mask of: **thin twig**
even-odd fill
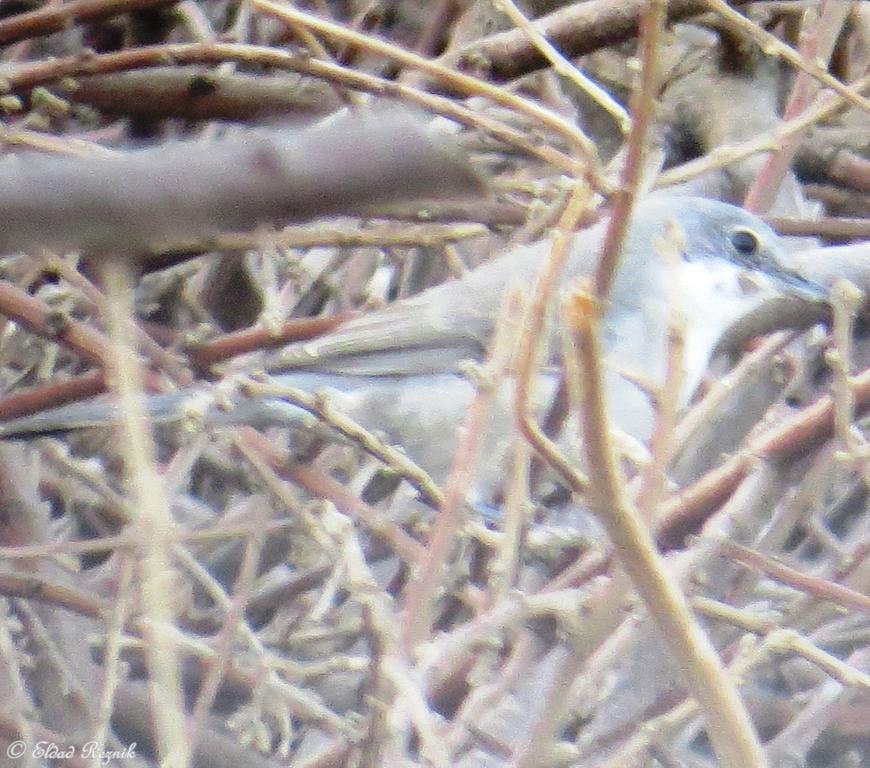
[[[173,522],[168,499],[156,466],[156,449],[152,437],[145,429],[147,421],[143,412],[141,374],[131,338],[132,290],[128,269],[121,261],[106,260],[103,273],[108,294],[110,331],[114,342],[112,363],[120,406],[121,429],[128,449],[126,453],[138,517],[135,521],[136,534],[141,543],[141,595],[147,620],[142,623],[149,663],[150,684],[153,706],[152,712],[158,732],[159,754],[168,763],[182,768],[190,763],[191,754],[184,727],[184,707],[176,642],[167,628],[173,625],[172,603],[165,597],[173,593],[174,571],[170,564],[169,552],[174,540]]]
[[[604,526],[615,548],[616,556],[643,600],[665,643],[686,676],[692,696],[697,700],[707,722],[707,733],[720,760],[726,768],[763,767],[768,763],[747,712],[713,645],[694,619],[685,596],[664,566],[650,532],[629,500],[613,447],[604,401],[602,360],[599,340],[600,304],[588,294],[576,293],[566,303],[566,323],[573,330],[586,399],[581,414],[587,459],[591,474],[597,479],[587,492],[591,508]]]
[[[297,72],[384,97],[400,98],[467,126],[484,131],[532,156],[537,156],[565,172],[582,171],[576,159],[546,145],[530,142],[527,132],[514,129],[504,123],[458,104],[455,100],[426,93],[416,88],[355,70],[270,47],[227,43],[196,43],[192,44],[170,44],[132,49],[86,57],[74,56],[20,65],[5,73],[2,82],[8,92],[18,92],[77,76],[110,73],[150,67],[165,67],[169,61],[178,65],[193,64],[220,64],[231,61],[256,67],[266,67]],[[511,103],[533,104],[515,95]],[[552,114],[536,106],[534,113]]]
[[[30,12],[15,14],[0,20],[0,45],[5,46],[15,42],[48,35],[68,29],[71,25],[84,24],[119,15],[150,9],[156,9],[175,4],[176,0],[73,0],[59,5],[49,5]]]
[[[827,65],[841,30],[849,13],[849,5],[833,0],[824,0],[817,18],[815,14],[805,15],[802,30],[804,34],[799,53],[804,60],[813,62],[817,65]],[[782,181],[792,164],[799,147],[799,134],[793,134],[779,150],[770,156],[752,184],[744,199],[744,208],[757,213],[767,211],[773,203]],[[810,106],[810,102],[818,90],[818,82],[806,70],[798,72],[783,116],[785,120],[790,120]]]
[[[706,0],[707,5],[728,24],[754,39],[766,54],[780,57],[797,69],[808,74],[835,92],[849,103],[865,111],[870,111],[870,100],[862,96],[859,89],[841,82],[827,71],[815,58],[809,59],[783,42],[779,38],[763,29],[732,8],[723,0]]]
[[[522,338],[518,347],[518,358],[516,364],[516,417],[520,432],[541,457],[546,462],[556,470],[574,494],[582,494],[587,487],[588,479],[574,467],[555,442],[546,435],[535,418],[532,407],[533,394],[540,364],[540,348],[552,298],[556,292],[559,277],[569,255],[573,231],[577,223],[587,210],[591,201],[590,191],[584,182],[580,181],[575,184],[568,202],[553,235],[553,244],[549,255],[538,275],[532,300],[527,309]]]
[[[613,117],[623,132],[627,132],[629,127],[629,116],[625,109],[602,88],[590,78],[583,74],[574,64],[558,51],[525,15],[512,0],[497,0],[497,5],[511,20],[518,29],[524,32],[549,63],[555,73],[567,79]]]
[[[724,167],[761,152],[774,151],[791,136],[802,132],[808,127],[825,120],[848,106],[846,99],[838,94],[822,93],[817,101],[816,106],[806,110],[792,120],[784,121],[774,128],[751,139],[733,144],[718,147],[701,158],[684,163],[661,173],[656,182],[656,187],[664,187],[688,181],[704,173]],[[863,93],[870,88],[870,75],[866,75],[851,84],[850,89],[857,93]]]
[[[441,80],[468,95],[484,96],[496,103],[524,114],[564,136],[574,150],[583,160],[585,168],[580,169],[598,189],[607,189],[607,184],[600,174],[596,147],[576,126],[555,113],[541,107],[532,101],[520,98],[504,89],[481,80],[450,69],[436,62],[373,37],[350,30],[346,27],[268,0],[251,0],[260,11],[288,22],[301,24],[341,42],[360,47]]]

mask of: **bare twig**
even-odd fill
[[[805,17],[804,37],[799,54],[803,60],[812,62],[816,65],[826,65],[832,55],[835,45],[849,12],[848,6],[835,0],[828,0],[822,4],[818,17]],[[770,208],[780,187],[782,180],[791,166],[799,147],[799,134],[792,134],[780,149],[768,158],[746,195],[744,205],[749,211],[764,212]],[[818,81],[804,70],[799,72],[784,112],[784,119],[789,121],[809,106],[819,87]]]
[[[591,0],[583,3],[573,3],[535,21],[535,28],[566,56],[577,57],[632,38],[637,34],[641,19],[648,7],[648,0]],[[497,81],[510,80],[548,65],[548,61],[522,30],[512,30],[480,39],[459,50],[448,53],[439,61],[446,66],[476,72]],[[704,0],[668,0],[667,7],[668,20],[673,21],[707,10]]]
[[[577,170],[588,175],[590,181],[598,188],[606,188],[606,184],[599,171],[596,147],[577,127],[553,112],[542,108],[531,101],[519,98],[504,89],[494,86],[487,82],[455,71],[436,62],[372,37],[351,31],[343,26],[268,0],[254,0],[255,6],[260,10],[285,21],[304,25],[336,40],[368,50],[396,61],[404,66],[416,69],[428,75],[439,79],[468,95],[479,95],[524,114],[564,136],[576,153],[583,159],[585,167]]]
[[[516,365],[516,410],[518,427],[522,435],[544,460],[558,472],[573,493],[583,494],[589,480],[572,465],[559,448],[543,431],[535,418],[532,408],[533,394],[540,363],[540,348],[548,314],[548,308],[557,289],[559,276],[569,255],[573,229],[590,204],[591,200],[590,191],[584,182],[577,182],[554,233],[552,249],[537,278],[532,301],[528,307]]]
[[[722,764],[731,768],[767,765],[766,759],[749,717],[713,646],[693,617],[685,597],[662,563],[650,532],[627,498],[625,483],[615,458],[604,404],[602,359],[598,340],[600,307],[591,296],[577,293],[566,304],[566,318],[569,327],[574,330],[586,398],[581,414],[588,464],[596,482],[590,486],[588,497],[592,508],[606,529],[615,549],[616,555],[660,630],[662,638],[687,677],[691,693],[698,702],[707,724],[707,733]]]
[[[524,32],[549,63],[554,72],[566,78],[613,117],[624,132],[629,130],[629,118],[626,110],[602,88],[582,72],[563,55],[559,52],[524,14],[512,0],[499,0],[499,6],[508,16],[518,29]]]
[[[462,124],[483,131],[567,172],[578,172],[578,160],[551,147],[530,141],[526,133],[512,128],[504,123],[457,104],[455,100],[428,94],[418,89],[327,62],[269,47],[224,43],[201,43],[197,44],[169,44],[132,49],[86,57],[75,56],[21,65],[4,74],[3,83],[12,92],[19,92],[72,77],[124,71],[134,69],[166,66],[169,59],[180,65],[236,63],[297,72],[379,96],[400,98]],[[528,101],[515,96],[510,103],[519,103],[522,108]],[[536,113],[547,112],[536,107]]]
[[[163,485],[156,469],[156,450],[150,434],[146,432],[141,396],[142,386],[137,357],[133,352],[130,330],[132,313],[130,279],[126,267],[118,261],[108,260],[105,265],[104,273],[109,299],[113,357],[111,361],[121,406],[121,424],[128,450],[129,469],[139,516],[135,523],[141,544],[141,595],[147,618],[142,626],[148,652],[153,713],[158,733],[159,753],[169,764],[187,766],[190,760],[190,748],[184,728],[184,704],[179,676],[180,670],[175,639],[166,629],[174,623],[171,602],[165,598],[173,592],[173,569],[170,564],[169,553],[173,538],[173,521]]]
[[[74,0],[60,5],[50,5],[30,12],[16,14],[0,20],[0,45],[7,45],[19,41],[47,35],[65,30],[71,25],[88,23],[119,15],[147,9],[156,9],[175,4],[178,0]]]
[[[386,464],[391,469],[411,484],[429,504],[440,507],[444,504],[444,494],[429,475],[400,451],[386,444],[370,432],[335,410],[330,404],[327,397],[309,393],[296,388],[282,385],[276,382],[263,382],[250,381],[244,383],[242,389],[253,398],[273,398],[283,400],[303,409]]]
[[[848,103],[842,96],[835,94],[821,94],[816,105],[806,110],[792,120],[784,121],[775,128],[749,140],[730,145],[721,146],[699,159],[693,160],[665,171],[657,178],[656,186],[663,187],[687,181],[705,172],[721,168],[760,152],[774,151],[792,135],[802,132],[807,127],[826,119],[847,107]],[[866,75],[850,85],[850,89],[856,93],[863,93],[870,88],[870,75]]]

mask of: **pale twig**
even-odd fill
[[[331,406],[328,396],[310,393],[300,389],[268,381],[260,382],[251,380],[243,383],[242,390],[253,399],[280,399],[303,409],[347,439],[363,448],[368,453],[381,461],[395,473],[409,482],[429,504],[439,507],[444,504],[444,493],[429,475],[403,452],[386,444],[369,431]]]
[[[568,155],[539,142],[530,141],[527,132],[517,130],[499,121],[457,104],[455,100],[426,93],[416,88],[327,62],[269,47],[232,43],[194,43],[158,45],[95,55],[84,61],[78,56],[20,65],[5,75],[3,81],[11,91],[19,91],[81,75],[101,74],[151,67],[165,67],[169,58],[178,65],[191,64],[221,64],[230,61],[257,67],[265,67],[296,72],[383,97],[401,99],[457,122],[488,134],[517,148],[533,157],[538,157],[566,173],[580,171],[577,161]]]
[[[544,144],[530,141],[527,132],[517,130],[499,121],[457,104],[455,100],[426,93],[416,88],[327,62],[292,54],[286,51],[268,47],[226,43],[197,43],[193,44],[171,44],[138,48],[91,56],[84,60],[78,56],[20,65],[5,74],[2,82],[12,93],[76,76],[116,72],[144,68],[165,67],[169,59],[178,65],[193,64],[219,64],[230,62],[297,72],[386,98],[400,98],[459,123],[484,132],[533,156],[538,157],[566,173],[581,170],[574,158]]]
[[[799,334],[783,332],[775,334],[766,340],[755,350],[741,358],[738,365],[715,383],[698,403],[691,408],[675,427],[672,443],[674,449],[685,444],[708,423],[711,415],[720,411],[730,394],[748,380],[775,355],[787,346]],[[673,456],[673,449],[668,456],[669,461]]]
[[[816,664],[828,674],[847,685],[859,685],[866,688],[868,677],[852,666],[819,649],[790,629],[781,629],[770,618],[756,615],[705,598],[693,598],[692,605],[710,618],[726,621],[754,634],[768,634],[762,642],[754,643],[730,665],[729,674],[736,679],[746,677],[750,671],[768,661],[772,653],[793,652]],[[619,749],[616,755],[600,768],[621,768],[626,765],[632,765],[654,742],[659,742],[686,724],[699,710],[695,701],[685,700],[666,713],[646,722],[642,728],[638,728],[635,736]],[[754,766],[762,763],[748,764]]]
[[[567,79],[613,117],[623,132],[627,132],[630,124],[629,117],[625,109],[604,90],[561,53],[549,41],[523,13],[513,0],[496,0],[496,4],[510,19],[517,28],[527,35],[529,39],[549,63],[555,73]]]
[[[849,14],[849,5],[838,0],[825,0],[818,17],[811,11],[805,15],[802,30],[803,37],[799,55],[805,60],[827,65],[841,30]],[[748,210],[758,213],[767,211],[773,203],[782,181],[792,164],[799,147],[799,135],[795,134],[785,141],[780,149],[769,157],[751,185],[744,199],[744,207]],[[796,78],[783,116],[785,120],[790,120],[807,108],[818,90],[818,83],[807,71],[801,71]]]
[[[758,153],[776,150],[793,135],[800,133],[808,127],[824,120],[844,109],[848,103],[842,96],[836,94],[822,93],[815,106],[802,112],[798,117],[788,121],[784,121],[774,128],[748,140],[718,147],[701,158],[693,160],[661,173],[656,180],[656,187],[664,187],[688,181],[704,173],[722,168]],[[867,75],[851,84],[851,89],[861,94],[870,87],[870,75]]]
[[[664,491],[667,468],[675,443],[675,432],[680,398],[685,376],[684,365],[685,341],[688,319],[685,313],[685,286],[681,286],[676,278],[681,267],[681,256],[685,235],[674,222],[669,222],[664,236],[655,239],[653,245],[671,275],[668,304],[671,308],[668,332],[667,363],[664,384],[657,396],[656,421],[651,443],[650,460],[643,471],[641,485],[635,501],[636,506],[648,524],[652,524],[654,510]]]
[[[12,733],[26,744],[32,744],[35,726],[32,714],[36,703],[31,696],[25,680],[24,667],[28,662],[13,634],[13,618],[10,601],[5,599],[0,602],[0,656],[3,660],[4,690],[4,701],[3,714],[14,722]]]
[[[134,335],[144,351],[160,370],[168,374],[178,386],[187,387],[192,386],[195,380],[191,372],[170,353],[158,344],[135,320],[130,332]],[[49,270],[55,272],[66,281],[91,303],[102,316],[106,317],[109,310],[105,294],[66,260],[47,252],[43,257]]]
[[[205,677],[201,683],[188,725],[188,742],[195,748],[199,737],[204,728],[233,651],[235,649],[239,632],[257,575],[260,555],[265,539],[265,531],[263,525],[253,525],[251,531],[251,535],[246,538],[244,549],[234,587],[234,594],[224,615],[223,624],[217,636],[213,640],[218,656],[218,661],[208,667]],[[245,626],[244,636],[248,639],[256,637],[250,627]],[[255,515],[262,517],[262,510],[256,510]]]
[[[487,363],[478,373],[480,381],[474,397],[467,410],[459,441],[455,451],[438,516],[427,543],[427,555],[419,565],[419,571],[411,581],[406,591],[402,612],[401,649],[405,657],[410,657],[417,645],[429,639],[432,629],[432,606],[436,596],[441,576],[462,524],[466,498],[471,484],[475,466],[479,461],[484,432],[493,403],[498,394],[514,345],[513,322],[517,313],[518,300],[513,291],[508,291],[499,315]]]
[[[501,529],[504,534],[500,539],[496,556],[491,569],[490,588],[490,602],[506,598],[514,585],[520,563],[522,538],[523,532],[526,528],[530,502],[528,497],[531,451],[527,441],[514,441],[512,449],[511,463],[506,480],[501,525]]]
[[[774,653],[793,653],[809,661],[819,668],[832,678],[845,686],[864,689],[865,695],[870,689],[870,675],[818,647],[795,630],[788,628],[784,628],[775,631],[765,638],[765,648]]]
[[[335,59],[313,32],[304,25],[299,23],[290,23],[290,28],[294,36],[298,38],[308,49],[312,57],[331,63],[335,63]],[[334,87],[339,98],[353,108],[362,108],[366,106],[365,102],[359,93]],[[252,5],[246,3],[249,13]]]
[[[766,758],[747,712],[713,645],[692,616],[686,597],[664,566],[649,529],[630,503],[612,444],[604,402],[603,371],[599,338],[600,306],[592,296],[577,292],[566,301],[566,323],[573,330],[586,400],[581,412],[589,472],[596,478],[587,495],[591,507],[607,531],[619,562],[628,574],[675,660],[684,671],[691,694],[698,702],[707,724],[707,732],[718,758],[726,768],[766,765]]]
[[[780,40],[774,35],[764,30],[728,5],[724,0],[706,0],[708,6],[730,26],[742,32],[754,40],[764,53],[781,58],[795,68],[808,74],[835,92],[849,103],[865,111],[870,111],[870,101],[861,95],[860,89],[844,84],[831,74],[815,59],[809,59]]]
[[[227,679],[241,683],[252,690],[262,687],[269,695],[274,696],[290,715],[308,718],[330,733],[353,735],[355,730],[352,724],[325,705],[316,691],[287,682],[272,671],[264,678],[263,669],[251,666],[235,656],[228,661]],[[173,624],[164,628],[168,641],[173,641],[185,656],[193,656],[204,665],[219,663],[218,654],[207,640],[183,632]],[[149,619],[143,617],[136,621],[136,628],[143,637],[149,637]]]
[[[138,517],[133,523],[140,543],[141,595],[146,618],[143,625],[150,676],[150,686],[153,705],[152,712],[156,726],[161,759],[180,768],[189,764],[191,752],[184,728],[184,705],[179,674],[179,662],[175,638],[167,630],[173,623],[172,601],[165,598],[173,593],[174,570],[171,565],[170,551],[174,541],[174,524],[162,480],[156,468],[156,447],[145,426],[148,422],[143,409],[141,373],[131,337],[132,291],[128,269],[122,262],[109,259],[103,264],[103,275],[107,289],[109,312],[108,320],[112,339],[112,365],[120,407],[120,416],[131,483]]]
[[[522,685],[529,670],[536,660],[536,655],[539,650],[533,634],[529,629],[525,629],[516,639],[511,640],[509,658],[488,676],[478,675],[484,680],[471,690],[448,727],[442,731],[444,741],[456,764],[457,758],[480,731],[480,724],[491,710],[498,707],[513,690]],[[479,659],[481,654],[474,650],[472,651]]]
[[[643,177],[649,130],[655,115],[655,101],[660,79],[659,46],[665,16],[666,0],[652,0],[642,19],[639,39],[640,79],[631,96],[631,124],[625,147],[625,159],[621,169],[619,182],[612,198],[612,210],[594,277],[595,293],[601,301],[607,300],[636,198],[639,192]]]
[[[0,547],[0,558],[13,560],[48,557],[60,555],[86,555],[103,553],[126,548],[136,548],[140,542],[134,534],[123,534],[116,536],[109,536],[81,541],[64,541],[13,547]],[[185,530],[179,526],[176,538],[179,543],[192,542],[203,542],[250,536],[252,532],[250,526],[221,526],[199,530]],[[271,533],[291,526],[290,521],[277,521],[266,525],[266,532]],[[61,592],[57,597],[64,600],[70,599],[75,603],[75,597],[71,597]],[[132,522],[134,516],[130,507],[131,514],[123,519]]]
[[[343,587],[361,607],[368,641],[373,650],[370,666],[372,678],[368,696],[378,699],[377,708],[392,708],[394,714],[403,707],[417,711],[415,704],[421,700],[419,687],[404,674],[406,668],[397,649],[397,618],[393,601],[371,573],[355,527],[349,519],[329,506],[318,517],[323,536],[330,541],[329,552],[336,562]],[[380,765],[386,744],[397,741],[393,736],[393,723],[375,715],[370,718],[366,736],[368,760],[363,760],[362,765]],[[430,721],[424,712],[420,724],[425,732],[419,736],[427,743],[421,747],[425,755],[438,754],[438,746],[432,747]],[[390,669],[402,670],[398,674],[407,688],[391,679]]]
[[[12,147],[23,147],[35,151],[66,156],[87,157],[109,157],[118,155],[117,151],[97,143],[79,138],[64,136],[55,136],[16,126],[0,128],[0,143]]]
[[[846,279],[839,279],[830,290],[830,300],[833,311],[833,335],[834,347],[827,350],[825,357],[828,365],[834,373],[833,393],[835,430],[846,458],[856,459],[866,452],[867,444],[853,425],[855,409],[855,395],[851,378],[852,354],[852,331],[857,313],[864,301],[864,294]]]
[[[516,413],[520,432],[541,457],[546,462],[558,472],[573,493],[582,494],[588,483],[588,479],[571,465],[556,443],[549,438],[540,427],[532,411],[532,397],[539,368],[540,348],[551,300],[557,289],[558,278],[568,257],[574,228],[591,203],[591,192],[583,181],[577,181],[553,235],[553,242],[550,254],[537,277],[532,301],[527,309],[522,337],[518,346],[518,358],[516,362]]]
[[[585,168],[580,169],[600,188],[607,188],[606,183],[600,175],[596,149],[593,143],[573,124],[551,111],[543,108],[529,100],[520,98],[504,89],[481,80],[450,69],[436,62],[382,40],[351,30],[344,26],[283,5],[279,5],[268,0],[253,0],[254,4],[260,11],[288,22],[303,24],[320,33],[342,42],[391,59],[404,66],[418,70],[429,76],[443,81],[455,89],[469,95],[483,96],[498,104],[526,115],[537,122],[550,128],[566,138],[575,152],[584,160]]]
[[[96,731],[92,738],[97,747],[93,752],[92,768],[101,768],[102,764],[99,757],[103,752],[108,734],[116,689],[122,679],[121,636],[125,625],[128,620],[134,589],[135,561],[128,553],[124,553],[119,557],[116,593],[111,611],[105,611],[108,616],[105,638],[104,673]]]
[[[294,464],[287,450],[277,448],[251,427],[244,427],[236,443],[238,449],[259,475],[268,489],[289,509],[297,509],[301,506],[284,478],[288,478],[295,484],[311,492],[313,496],[331,501],[340,510],[370,528],[372,532],[389,544],[400,558],[411,565],[419,562],[425,556],[425,549],[399,526],[386,518],[352,494],[342,485],[310,468]]]
[[[541,35],[550,40],[568,57],[578,57],[634,38],[649,4],[649,0],[586,0],[581,3],[571,3],[535,20],[534,25]],[[529,73],[549,64],[523,30],[510,30],[490,35],[474,41],[462,48],[448,52],[438,60],[447,66],[479,72],[491,79],[502,81],[513,79]],[[705,11],[704,0],[668,0],[667,5],[668,20],[674,21]],[[748,0],[734,0],[735,4],[743,4]]]
[[[438,224],[430,223],[396,225],[380,222],[373,224],[319,224],[290,227],[276,233],[271,239],[274,246],[280,249],[304,249],[333,246],[354,247],[436,247],[462,240],[482,237],[490,231],[483,223]],[[223,252],[243,252],[262,248],[262,233],[237,233],[223,233],[204,241],[191,241],[174,243],[165,250],[172,252],[189,252],[196,255],[211,250]],[[426,205],[418,208],[425,213]]]

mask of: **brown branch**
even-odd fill
[[[305,466],[294,461],[286,449],[278,447],[251,427],[243,427],[236,444],[242,454],[260,474],[267,486],[283,499],[287,497],[284,480],[288,480],[309,492],[314,497],[329,500],[343,513],[365,525],[390,546],[402,560],[410,564],[418,563],[426,556],[425,548],[401,528],[364,502],[339,482],[313,467]]]
[[[89,250],[94,253],[139,251],[163,242],[254,228],[258,223],[296,221],[337,213],[347,214],[366,210],[373,204],[398,200],[480,196],[486,193],[482,182],[447,139],[430,136],[419,121],[395,110],[362,116],[354,114],[310,130],[269,130],[208,142],[178,142],[106,157],[40,157],[8,167],[0,179],[0,204],[4,212],[0,249],[8,251],[48,246],[58,249]]]
[[[728,540],[723,540],[716,543],[719,555],[759,571],[767,576],[815,598],[831,602],[844,608],[870,614],[870,597],[840,584],[803,573],[761,553]]]
[[[280,346],[292,342],[315,338],[332,330],[356,315],[353,311],[332,316],[289,320],[277,332],[262,328],[248,329],[234,333],[227,334],[209,342],[190,346],[187,351],[192,364],[197,369],[205,371],[215,364],[239,355],[263,349]]]
[[[569,142],[572,152],[583,161],[577,172],[586,174],[590,183],[597,189],[607,189],[607,182],[600,172],[597,149],[588,137],[573,123],[531,100],[520,98],[506,89],[499,88],[484,80],[466,75],[378,38],[358,33],[343,26],[297,10],[287,5],[280,5],[269,0],[253,0],[253,5],[259,11],[279,19],[286,24],[294,25],[298,24],[336,41],[360,46],[369,53],[383,57],[445,82],[452,88],[458,89],[466,96],[481,96],[497,104],[525,115],[563,136]]]
[[[870,160],[866,159],[846,150],[841,150],[835,154],[828,168],[829,177],[834,181],[865,193],[870,193]]]
[[[327,62],[269,47],[223,43],[199,43],[150,46],[97,55],[73,56],[19,65],[5,73],[1,82],[9,92],[20,93],[70,77],[104,74],[144,68],[165,67],[169,62],[180,65],[219,64],[230,61],[253,67],[267,67],[297,72],[378,96],[401,99],[488,134],[532,156],[536,156],[567,172],[578,170],[578,162],[568,155],[540,142],[530,142],[526,132],[517,130],[498,120],[481,115],[479,110],[471,110],[450,99],[425,93],[418,89]],[[552,128],[562,127],[564,132],[572,132],[567,124],[528,101],[504,92],[503,96],[531,113],[546,116]],[[485,89],[487,83],[479,83]]]
[[[63,381],[53,382],[44,386],[34,387],[7,395],[0,399],[0,422],[37,413],[44,410],[83,400],[107,391],[104,372],[99,372]]]
[[[790,236],[815,236],[837,241],[844,241],[860,239],[865,240],[870,239],[870,222],[866,219],[852,218],[825,217],[817,219],[801,219],[766,217],[767,223],[781,235]]]
[[[827,66],[849,12],[848,6],[833,0],[822,3],[819,18],[806,18],[802,29],[799,54],[802,58]],[[778,150],[769,156],[747,192],[744,201],[745,209],[758,213],[766,212],[771,208],[799,148],[800,135],[794,134],[788,138]],[[784,120],[792,119],[808,108],[819,89],[819,83],[807,71],[800,71],[796,78],[784,112]]]
[[[0,573],[0,594],[5,596],[37,601],[64,608],[80,615],[98,619],[102,619],[107,615],[110,605],[108,601],[97,598],[91,593],[53,581],[40,575],[34,574]]]
[[[649,5],[648,0],[592,0],[588,2],[572,4],[535,21],[535,28],[567,57],[581,56],[629,39],[637,35],[641,17]],[[445,66],[473,72],[479,76],[498,81],[508,81],[546,66],[548,62],[539,49],[522,30],[516,29],[483,38],[440,58],[439,62]],[[667,4],[667,21],[674,21],[707,11],[705,0],[671,0]],[[736,0],[735,4],[743,4],[749,0]]]
[[[19,14],[0,20],[0,45],[7,45],[20,41],[64,31],[72,26],[96,21],[123,14],[150,9],[156,9],[175,4],[178,0],[74,0],[58,5],[50,4],[37,10]]]
[[[79,78],[66,89],[61,86],[61,93],[71,102],[89,105],[105,114],[153,118],[179,118],[191,120],[214,120],[255,121],[277,116],[314,117],[331,113],[340,106],[332,88],[320,81],[282,76],[253,75],[219,72],[198,68],[156,68],[149,71],[122,73]]]
[[[834,433],[834,403],[829,395],[750,442],[748,447],[660,506],[657,517],[661,522],[658,538],[663,547],[674,546],[677,534],[695,527],[732,495],[748,472],[754,460],[787,461],[802,455],[832,437]],[[855,401],[856,415],[866,412],[870,406],[870,369],[865,371],[851,379]]]
[[[85,324],[53,310],[41,300],[30,295],[8,282],[0,280],[0,315],[7,316],[32,333],[62,344],[88,360],[102,365],[111,353],[111,346],[107,337]]]

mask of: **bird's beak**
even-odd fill
[[[829,299],[828,290],[820,284],[806,278],[794,270],[783,267],[779,267],[771,276],[774,282],[783,292],[788,293],[806,301],[817,303],[827,303]]]

